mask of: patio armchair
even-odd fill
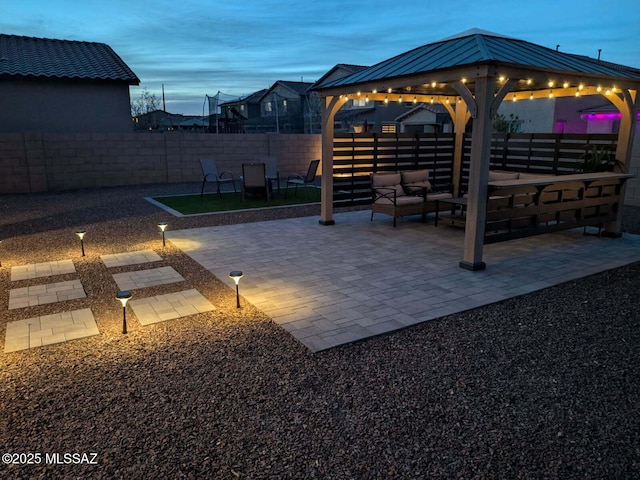
[[[247,194],[256,195],[264,195],[268,202],[270,198],[270,183],[266,176],[265,163],[251,163],[247,164],[242,164],[242,189],[241,189],[243,202]]]
[[[315,180],[318,166],[321,160],[317,159],[311,161],[308,168],[306,175],[296,174],[292,174],[287,177],[287,181],[285,193],[285,199],[288,193],[289,185],[295,185],[294,195],[297,195],[297,190],[298,186],[315,185]]]
[[[220,195],[221,191],[220,186],[224,183],[231,183],[235,194],[237,192],[235,184],[235,180],[232,173],[228,171],[219,172],[216,161],[210,158],[205,159],[200,159],[200,163],[202,171],[203,177],[201,191],[201,198],[203,195],[206,182],[212,182],[217,184],[217,194]]]

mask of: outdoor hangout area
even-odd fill
[[[145,136],[140,162],[121,152],[112,165],[95,156],[65,177],[66,152],[100,150],[115,137],[100,134],[80,150],[64,136],[32,136],[16,156],[16,191],[0,195],[0,337],[3,343],[0,394],[3,452],[90,452],[98,463],[27,465],[4,461],[1,478],[131,478],[636,478],[640,476],[639,433],[640,351],[637,309],[640,286],[640,207],[624,197],[635,186],[638,142],[635,138],[640,73],[482,32],[421,47],[345,77],[315,85],[323,101],[322,138],[294,140],[292,135],[206,139],[198,133],[188,146],[184,136]],[[619,133],[494,133],[490,124],[502,99],[577,95],[606,95],[621,112]],[[348,100],[441,101],[453,120],[453,132],[335,133],[335,115]]]
[[[619,240],[583,234],[580,229],[487,245],[487,270],[472,273],[454,264],[462,249],[463,229],[434,225],[434,215],[403,217],[394,229],[388,216],[370,219],[370,209],[340,209],[334,229],[319,225],[319,205],[251,210],[209,215],[175,217],[144,198],[199,191],[200,183],[103,189],[57,195],[3,196],[5,239],[0,245],[4,353],[1,373],[6,449],[25,450],[37,437],[42,449],[61,451],[68,447],[97,452],[100,465],[58,465],[56,471],[105,478],[164,466],[167,476],[182,470],[171,460],[210,459],[192,472],[204,475],[302,475],[309,470],[359,476],[383,472],[404,477],[412,472],[438,472],[445,477],[478,470],[571,478],[576,472],[623,477],[635,469],[633,395],[638,363],[633,313],[638,289],[640,210],[636,207],[625,208],[624,235]],[[6,348],[15,323],[31,329],[27,347]],[[23,307],[11,291],[31,288],[34,303]],[[125,307],[127,334],[123,333],[123,307],[115,294],[125,288],[132,294]],[[134,465],[120,459],[142,447],[146,453]],[[427,444],[438,444],[438,452],[416,447]],[[237,297],[233,272],[241,270]],[[37,292],[38,286],[55,284],[48,292]]]

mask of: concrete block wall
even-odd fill
[[[240,177],[242,163],[258,161],[262,155],[274,155],[278,157],[282,177],[291,172],[306,171],[309,161],[321,157],[321,135],[238,134],[212,134],[168,132],[151,134],[131,133],[100,133],[64,134],[52,133],[0,134],[0,193],[25,193],[50,192],[121,185],[185,182],[197,182],[202,179],[199,158],[214,157],[220,170],[227,170]]]

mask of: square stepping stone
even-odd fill
[[[86,294],[80,281],[76,279],[68,281],[13,289],[9,291],[9,309],[14,309],[51,303],[80,298],[85,298]]]
[[[162,259],[156,252],[150,249],[144,250],[123,253],[102,255],[101,258],[103,262],[108,268],[131,265],[146,263],[150,262],[161,261]]]
[[[215,307],[199,292],[194,289],[146,298],[136,299],[128,302],[141,325],[148,325],[199,313],[215,310]]]
[[[5,353],[12,352],[82,338],[99,334],[96,322],[90,308],[77,310],[41,316],[7,323],[5,343]]]
[[[63,260],[59,261],[54,261],[16,266],[11,267],[11,281],[16,281],[64,274],[73,273],[76,271],[72,260]]]
[[[171,267],[167,266],[158,268],[113,274],[113,277],[120,290],[131,290],[178,282],[186,280],[178,272]]]

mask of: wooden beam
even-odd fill
[[[490,115],[492,103],[494,99],[494,77],[485,77],[476,80],[476,92],[475,99],[477,103],[478,111],[478,117],[474,119],[470,160],[469,191],[465,232],[464,243],[463,259],[460,263],[460,267],[474,271],[483,269],[487,266],[483,261],[483,251],[487,205],[487,197],[491,142],[492,124]]]
[[[346,102],[346,98],[336,97],[324,97],[322,104],[322,152],[321,203],[321,216],[319,223],[323,225],[332,225],[336,222],[333,219],[333,154],[334,132],[334,118],[336,113],[340,108]]]

